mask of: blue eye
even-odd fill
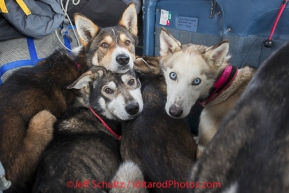
[[[193,80],[192,85],[199,85],[201,83],[201,79],[199,78],[197,78]]]
[[[169,75],[169,76],[172,80],[176,80],[177,78],[177,74],[175,72],[171,72]]]

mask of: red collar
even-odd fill
[[[115,133],[105,122],[90,106],[89,108],[91,111],[101,122],[108,130],[116,139],[120,140],[121,138],[121,136]]]
[[[204,107],[210,102],[222,93],[232,82],[235,78],[238,72],[238,69],[235,67],[231,65],[230,65],[226,67],[223,72],[219,79],[216,81],[208,97],[204,102],[200,102],[200,104]]]
[[[76,63],[76,67],[79,69],[81,65],[78,63]]]

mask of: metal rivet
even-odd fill
[[[156,12],[159,12],[160,11],[159,7],[157,10],[156,8]]]
[[[219,11],[218,10],[217,15],[220,15],[222,13]]]
[[[230,32],[231,30],[231,28],[227,28],[227,32]]]

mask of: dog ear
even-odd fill
[[[104,67],[100,66],[94,66],[88,71],[84,73],[75,81],[70,85],[69,85],[65,88],[70,89],[78,89],[82,95],[82,102],[84,106],[88,106],[89,102],[90,86],[90,82],[94,81],[99,77],[105,76],[106,70]]]
[[[107,73],[107,69],[105,67],[101,66],[93,66],[91,69],[91,70],[94,74],[94,79],[96,79],[98,77],[102,77]]]
[[[66,87],[68,89],[79,89],[88,88],[89,82],[91,82],[95,80],[99,77],[101,77],[105,75],[107,70],[102,66],[93,66],[90,70],[84,73],[75,81],[71,84]]]
[[[167,55],[169,53],[173,53],[177,51],[181,50],[181,43],[170,34],[166,29],[162,27],[160,33],[160,55],[163,56]]]
[[[93,81],[94,75],[94,73],[90,70],[84,73],[75,81],[71,84],[66,87],[68,89],[81,89],[85,87],[89,84],[89,82]]]
[[[146,56],[141,56],[143,57],[138,57],[134,62],[134,70],[142,74],[160,74],[160,57]]]
[[[77,32],[80,39],[81,44],[84,46],[86,46],[90,39],[95,36],[99,29],[100,28],[91,21],[91,20],[80,14],[75,13],[77,14],[74,15],[74,19],[76,27]]]
[[[229,41],[226,40],[214,46],[210,47],[206,49],[204,54],[203,54],[210,66],[211,65],[217,65],[215,66],[220,67],[223,63],[226,58],[227,55],[229,50]]]
[[[131,33],[135,36],[137,36],[138,32],[137,21],[137,14],[135,5],[132,2],[126,9],[124,12],[120,21],[119,24],[123,26]]]
[[[134,70],[142,74],[148,74],[152,73],[153,70],[150,67],[146,61],[142,58],[137,58],[134,62]]]

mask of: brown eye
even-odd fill
[[[101,44],[101,47],[104,48],[108,48],[110,46],[108,44],[104,42],[104,43]]]
[[[130,46],[131,45],[131,41],[127,40],[126,39],[125,44],[126,46]]]
[[[134,79],[130,79],[128,82],[129,85],[132,86],[135,84],[135,80]]]
[[[108,87],[107,86],[104,90],[104,92],[108,94],[112,94],[113,92],[113,90]]]

